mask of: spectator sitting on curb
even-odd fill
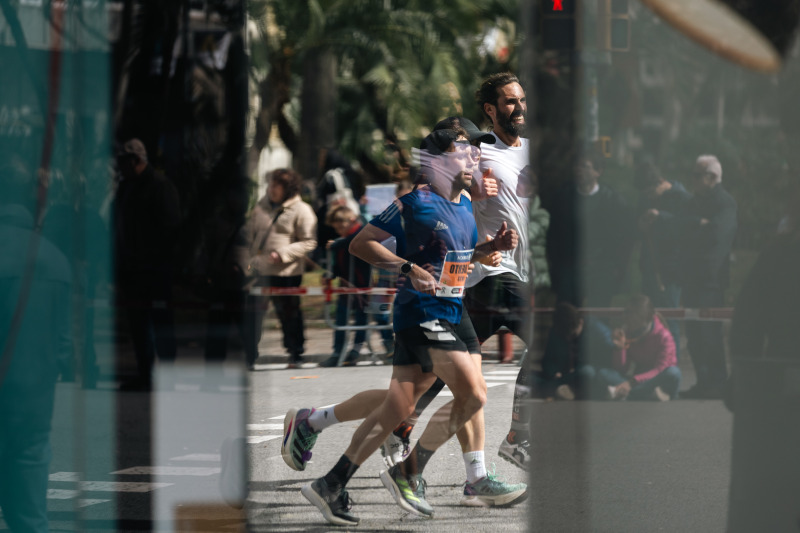
[[[555,398],[565,400],[585,398],[589,395],[590,387],[595,375],[595,364],[605,365],[610,361],[612,348],[611,331],[605,323],[592,317],[584,317],[577,308],[566,302],[562,302],[557,305],[554,314],[553,326],[550,332],[542,361],[542,372],[532,372],[531,381],[534,397]]]
[[[645,400],[650,399],[664,401],[677,398],[680,385],[681,372],[676,365],[675,344],[671,334],[660,317],[656,314],[650,299],[644,295],[636,295],[628,302],[624,310],[622,328],[614,329],[613,340],[615,347],[613,354],[612,368],[600,368],[597,372],[598,387],[611,399],[622,400]]]

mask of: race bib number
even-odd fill
[[[436,295],[440,297],[457,298],[461,298],[463,295],[468,274],[470,261],[473,254],[473,250],[463,250],[461,251],[448,251],[445,257],[439,282],[441,288],[437,290]]]

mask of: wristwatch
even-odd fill
[[[407,261],[400,266],[400,272],[404,275],[408,275],[412,270],[415,263],[411,262],[412,261]]]

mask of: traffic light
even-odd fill
[[[540,0],[541,14],[541,36],[544,50],[557,50],[576,49],[578,30],[576,12],[576,0]]]
[[[602,49],[619,52],[630,50],[630,33],[629,0],[601,0],[600,19],[601,27],[599,47]]]

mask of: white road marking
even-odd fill
[[[172,483],[129,482],[86,481],[79,484],[81,491],[106,492],[130,492],[139,493],[150,492],[157,489],[173,485]]]
[[[75,499],[81,492],[77,490],[61,489],[47,489],[47,499],[65,500],[70,499]]]
[[[495,370],[495,371],[484,373],[486,374],[483,375],[488,376],[513,375],[515,376],[519,374],[519,370]]]
[[[197,454],[192,454],[170,458],[169,461],[187,461],[210,462],[221,462],[221,455],[219,454],[209,453],[211,454],[195,453]]]
[[[280,420],[284,419],[286,415],[284,414],[283,414],[267,418],[270,420]],[[318,410],[333,407],[338,404],[332,404],[328,405],[318,407],[314,408]],[[281,428],[279,429],[282,429],[282,425]]]
[[[247,438],[248,444],[257,444],[269,441],[269,440],[280,439],[283,435],[262,436],[256,435],[252,435]]]
[[[48,489],[47,497],[51,499],[71,499],[76,498],[82,491],[105,492],[127,492],[142,493],[173,485],[172,483],[123,482],[111,482],[89,481],[78,484],[80,490],[74,489]]]
[[[221,469],[217,467],[190,467],[168,466],[139,466],[112,472],[112,474],[141,475],[174,476],[207,476],[220,473]]]
[[[446,385],[439,393],[436,397],[453,397],[453,394]],[[502,385],[507,385],[507,382],[494,382],[486,381],[487,388],[490,388]]]
[[[100,499],[79,499],[77,506],[81,508],[90,506],[111,501],[112,500]]]
[[[77,490],[61,489],[48,489],[47,494],[47,499],[56,500],[69,500],[76,499],[81,492]],[[81,508],[112,501],[108,499],[77,499],[76,507]]]
[[[80,481],[80,472],[57,472],[49,475],[49,480],[52,481],[75,482]]]
[[[283,424],[247,424],[247,429],[251,431],[279,431],[277,430],[283,431]]]

